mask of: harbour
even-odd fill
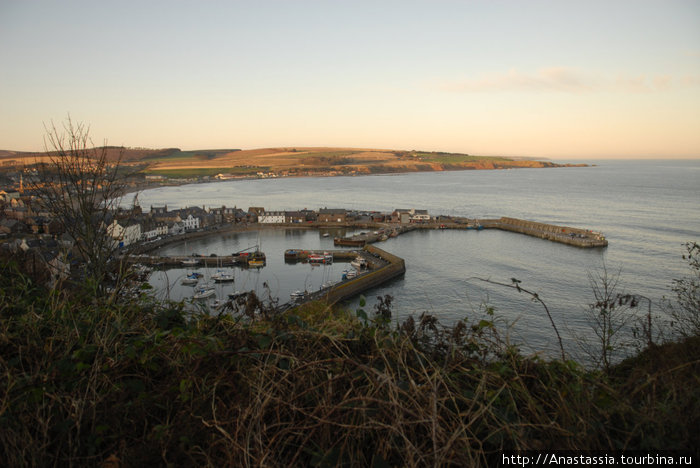
[[[603,235],[593,231],[504,217],[492,220],[480,220],[437,216],[433,222],[399,225],[383,223],[342,223],[345,229],[369,228],[374,230],[333,238],[334,246],[363,247],[359,249],[346,249],[322,250],[298,248],[287,248],[284,252],[284,262],[293,264],[298,262],[324,266],[338,262],[361,262],[362,267],[355,265],[355,269],[344,270],[341,280],[334,279],[325,282],[316,289],[294,290],[288,302],[281,298],[278,310],[286,310],[306,302],[321,300],[333,304],[358,296],[404,274],[406,270],[404,259],[372,245],[417,230],[436,230],[453,229],[472,230],[493,229],[513,232],[583,248],[606,247],[608,242]],[[172,255],[168,256],[140,254],[129,257],[130,262],[153,267],[168,268],[178,267],[197,268],[220,268],[208,278],[217,283],[234,282],[234,272],[224,273],[221,267],[263,268],[266,264],[266,254],[257,246],[229,255]],[[198,288],[200,275],[190,273],[181,283],[194,286],[193,299],[204,299],[214,296],[214,309],[225,310],[227,301],[217,296],[214,287]],[[294,223],[271,223],[259,227],[263,229],[277,228],[294,229]],[[312,229],[329,228],[328,223],[311,223],[302,229]],[[228,294],[230,302],[246,291],[238,291]],[[214,275],[225,275],[225,280]]]
[[[672,279],[685,275],[682,243],[696,238],[700,230],[700,215],[695,201],[699,195],[697,184],[700,168],[695,162],[613,161],[595,167],[549,171],[545,170],[452,172],[374,176],[223,182],[145,191],[138,197],[142,205],[208,205],[211,201],[232,206],[272,206],[290,209],[300,206],[317,206],[320,195],[328,205],[389,211],[396,205],[423,207],[433,213],[480,221],[482,226],[419,227],[396,237],[373,244],[405,260],[406,274],[363,292],[370,311],[378,294],[394,296],[394,321],[429,311],[446,324],[466,316],[477,319],[484,303],[494,304],[498,316],[517,323],[512,337],[537,349],[547,349],[550,343],[540,307],[518,294],[481,282],[469,281],[471,277],[488,278],[508,283],[514,276],[536,291],[547,304],[567,341],[591,332],[584,313],[591,298],[590,275],[596,275],[604,267],[619,275],[619,291],[644,294],[656,303],[669,294]],[[228,255],[259,243],[267,256],[267,266],[257,269],[237,268],[236,286],[224,288],[227,294],[239,289],[255,289],[261,298],[269,294],[262,285],[267,284],[273,297],[286,299],[297,290],[317,290],[331,278],[339,280],[347,264],[313,265],[306,263],[284,263],[284,251],[290,248],[325,251],[346,248],[334,245],[333,239],[378,230],[373,226],[252,227],[188,234],[188,240],[165,243],[152,253],[160,255]],[[503,217],[604,232],[608,248],[572,248],[567,244],[491,227],[487,220],[498,220]],[[187,299],[193,294],[176,283],[188,270],[175,266],[167,272],[155,271],[151,281],[156,291],[175,300]],[[343,303],[351,310],[359,306],[357,296]]]

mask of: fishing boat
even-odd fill
[[[323,255],[317,254],[310,254],[307,258],[308,262],[311,263],[324,263],[324,259]]]
[[[334,240],[334,245],[339,246],[350,246],[361,247],[366,244],[366,239],[363,238],[359,239],[347,238],[343,238],[335,237]]]
[[[356,277],[357,277],[357,270],[353,269],[348,269],[350,270],[344,270],[342,273],[341,278],[344,280],[352,279]]]
[[[285,251],[284,256],[285,261],[292,262],[296,262],[299,258],[300,252],[297,250],[293,249],[289,249]]]
[[[264,253],[258,250],[254,251],[249,257],[248,261],[248,265],[252,267],[261,267],[265,266],[266,261],[266,257]]]
[[[351,266],[359,270],[365,268],[367,268],[367,262],[364,258],[357,256],[354,260],[350,262]]]
[[[329,264],[333,262],[333,254],[332,254],[328,252],[324,252],[323,254],[310,254],[307,259],[309,263],[320,263]]]

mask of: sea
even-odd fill
[[[610,244],[604,248],[584,249],[499,230],[465,231],[448,230],[414,231],[386,241],[377,246],[406,260],[406,274],[345,304],[348,309],[372,311],[379,296],[391,295],[393,320],[397,322],[429,312],[447,326],[462,319],[474,324],[484,318],[495,320],[502,336],[529,352],[555,357],[558,352],[556,334],[542,304],[524,292],[494,283],[513,284],[513,279],[544,302],[570,356],[579,357],[596,339],[593,289],[606,274],[616,294],[636,294],[642,298],[637,313],[652,313],[654,329],[670,326],[663,301],[673,298],[673,280],[688,276],[691,272],[683,257],[686,242],[700,241],[700,160],[598,160],[588,167],[458,171],[346,177],[285,178],[225,181],[156,188],[140,192],[137,198],[142,208],[167,205],[169,209],[191,206],[244,208],[259,206],[272,211],[329,208],[390,212],[398,208],[427,209],[430,214],[485,218],[511,217],[603,232]],[[267,265],[259,270],[236,269],[236,283],[219,286],[219,296],[235,291],[255,290],[259,296],[281,303],[288,302],[293,291],[318,289],[323,283],[339,280],[346,263],[323,266],[284,263],[285,249],[333,249],[333,237],[355,232],[343,230],[262,229],[230,234],[215,234],[203,239],[169,245],[158,252],[165,255],[224,255],[258,246],[267,256]],[[159,296],[175,300],[190,300],[192,288],[179,284],[187,269],[155,271],[150,280]],[[635,326],[631,321],[626,329],[631,333]],[[127,206],[133,201],[128,196],[123,202]],[[493,315],[485,315],[487,308],[493,308]]]

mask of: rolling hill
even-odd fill
[[[304,147],[268,148],[247,150],[227,149],[218,149],[183,151],[177,148],[155,149],[112,147],[104,147],[108,158],[116,161],[121,154],[123,164],[139,166],[144,173],[180,177],[217,174],[244,175],[261,172],[287,176],[324,174],[328,175],[393,173],[406,172],[484,169],[562,167],[562,165],[546,161],[516,158],[471,155],[458,153],[373,149],[316,147]],[[32,164],[36,159],[45,160],[47,153],[20,152],[0,150],[0,161],[4,166],[20,164]]]

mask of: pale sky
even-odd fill
[[[334,146],[464,152],[472,154],[547,157],[552,159],[657,157],[679,158],[700,157],[700,2],[696,0],[401,1],[201,1],[64,1],[0,0],[0,150],[43,150],[44,124],[71,119],[89,124],[94,143],[135,147],[196,149],[289,146]]]

